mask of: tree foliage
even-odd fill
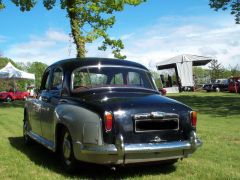
[[[47,65],[41,62],[32,62],[34,63],[29,63],[29,65],[27,69],[28,72],[36,74],[35,75],[35,86],[36,88],[40,88],[42,77],[42,76],[44,72],[47,67]]]
[[[0,0],[0,10],[5,8],[5,6],[2,1],[3,0]]]
[[[60,9],[66,10],[68,17],[70,21],[71,30],[71,34],[76,45],[77,57],[85,57],[86,51],[86,43],[91,43],[98,38],[102,38],[103,41],[102,45],[97,49],[105,51],[109,47],[111,48],[112,52],[116,58],[124,59],[126,56],[121,55],[120,51],[124,48],[124,45],[120,39],[111,39],[107,31],[110,27],[111,29],[115,22],[115,17],[112,13],[123,11],[125,6],[128,5],[136,6],[147,0],[62,0],[58,1],[54,0],[42,0],[43,4],[46,9],[50,10],[58,5],[62,8]],[[22,11],[30,11],[37,4],[38,0],[10,0]],[[1,0],[0,1],[0,7],[4,8],[4,5]]]
[[[221,65],[222,64],[217,61],[219,60],[212,60],[210,65],[209,67],[212,81],[213,80],[220,78],[221,78],[221,74],[223,73],[223,66]]]
[[[209,4],[211,8],[212,8],[216,11],[218,11],[220,9],[224,11],[229,9],[231,10],[231,14],[235,16],[235,18],[236,24],[240,24],[240,0],[209,0]]]
[[[31,73],[35,74],[35,86],[36,88],[40,88],[42,77],[43,74],[48,65],[44,63],[36,61],[32,63],[30,62],[25,63],[21,62],[17,63],[18,67],[23,70],[28,72]],[[27,81],[28,85],[33,84],[33,82],[29,81]]]

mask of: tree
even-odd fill
[[[201,85],[209,82],[210,80],[210,73],[208,69],[204,69],[201,67],[193,67],[193,74],[195,77],[195,82],[197,85]]]
[[[56,3],[56,0],[43,0],[43,5],[47,10],[51,10],[57,4],[61,5],[61,9],[66,10],[68,17],[70,21],[71,30],[71,34],[76,45],[77,57],[85,57],[86,51],[86,43],[91,43],[95,40],[99,38],[103,38],[103,44],[97,49],[105,51],[109,45],[112,50],[112,52],[116,58],[124,59],[126,56],[121,55],[120,51],[124,48],[124,46],[121,40],[111,39],[106,31],[113,26],[115,22],[115,16],[111,14],[115,13],[113,12],[123,11],[126,4],[136,6],[147,0],[62,0],[58,3]],[[10,0],[22,11],[29,11],[35,6],[38,1],[36,0]],[[1,0],[0,1],[0,7],[4,9],[4,5]]]
[[[39,62],[35,62],[31,63],[28,63],[27,67],[27,71],[31,73],[34,73],[35,75],[35,86],[36,88],[40,88],[42,77],[43,73],[47,67],[47,65],[43,63]]]
[[[211,8],[212,8],[216,11],[219,11],[217,10],[222,9],[224,11],[230,9],[231,9],[231,14],[235,16],[235,18],[236,24],[240,24],[240,1],[238,0],[209,0],[209,4]]]
[[[223,73],[223,68],[220,62],[219,64],[217,60],[212,60],[210,65],[209,67],[211,75],[211,79],[214,80],[215,80],[222,77]]]
[[[3,5],[2,0],[0,0],[0,10],[4,8],[5,8],[4,3]]]
[[[230,65],[229,64],[230,73],[231,71],[231,76],[239,76],[240,74],[240,69],[238,64],[234,66]]]

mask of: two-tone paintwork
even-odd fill
[[[60,61],[52,65],[46,69],[45,74],[50,72],[50,83],[53,72],[56,68],[60,68],[63,72],[63,81],[61,90],[43,89],[43,84],[37,99],[29,99],[25,105],[25,117],[29,120],[30,128],[27,133],[30,137],[52,150],[56,152],[59,141],[59,134],[61,134],[62,127],[67,128],[70,133],[72,139],[74,155],[76,159],[83,161],[102,164],[120,164],[176,159],[185,157],[194,152],[201,143],[197,138],[195,133],[195,128],[191,126],[190,116],[191,108],[181,103],[163,96],[155,89],[106,87],[90,89],[81,93],[74,94],[72,91],[72,73],[76,68],[98,66],[114,66],[126,68],[137,68],[145,71],[149,71],[143,66],[133,62],[113,59],[93,58],[89,58],[82,60],[76,59],[72,59]],[[165,131],[142,132],[142,133],[135,132],[134,128],[134,116],[141,113],[150,114],[168,113],[175,114],[179,119],[179,127],[173,130]],[[112,112],[114,118],[113,129],[109,132],[105,132],[103,119],[105,111]]]

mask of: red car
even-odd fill
[[[17,91],[15,92],[11,91],[9,92],[0,92],[0,100],[8,101],[9,103],[9,101],[18,100],[24,100],[29,96],[29,92],[24,91],[26,92]]]
[[[229,79],[228,91],[234,93],[240,92],[240,77],[233,77]]]

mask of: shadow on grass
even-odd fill
[[[240,113],[240,96],[236,95],[237,96],[206,96],[188,95],[184,95],[180,96],[172,96],[169,98],[175,99],[189,106],[195,110],[200,112],[202,114],[208,114],[212,116],[217,116],[226,117],[230,115],[239,115]]]
[[[110,170],[110,168],[106,166],[103,166],[91,164],[79,164],[78,171],[73,174],[69,174],[64,171],[59,163],[60,161],[57,155],[39,144],[33,143],[30,147],[25,145],[22,137],[9,137],[10,145],[26,155],[32,161],[36,164],[60,174],[61,174],[67,178],[75,178],[73,177],[88,179],[114,179],[133,178],[136,176],[158,175],[159,174],[169,174],[175,171],[176,167],[173,165],[164,166],[159,164],[143,165],[120,167],[115,171]]]
[[[0,108],[5,108],[16,107],[14,108],[18,107],[22,107],[23,109],[25,102],[26,101],[17,100],[15,101],[8,102],[0,101]]]

